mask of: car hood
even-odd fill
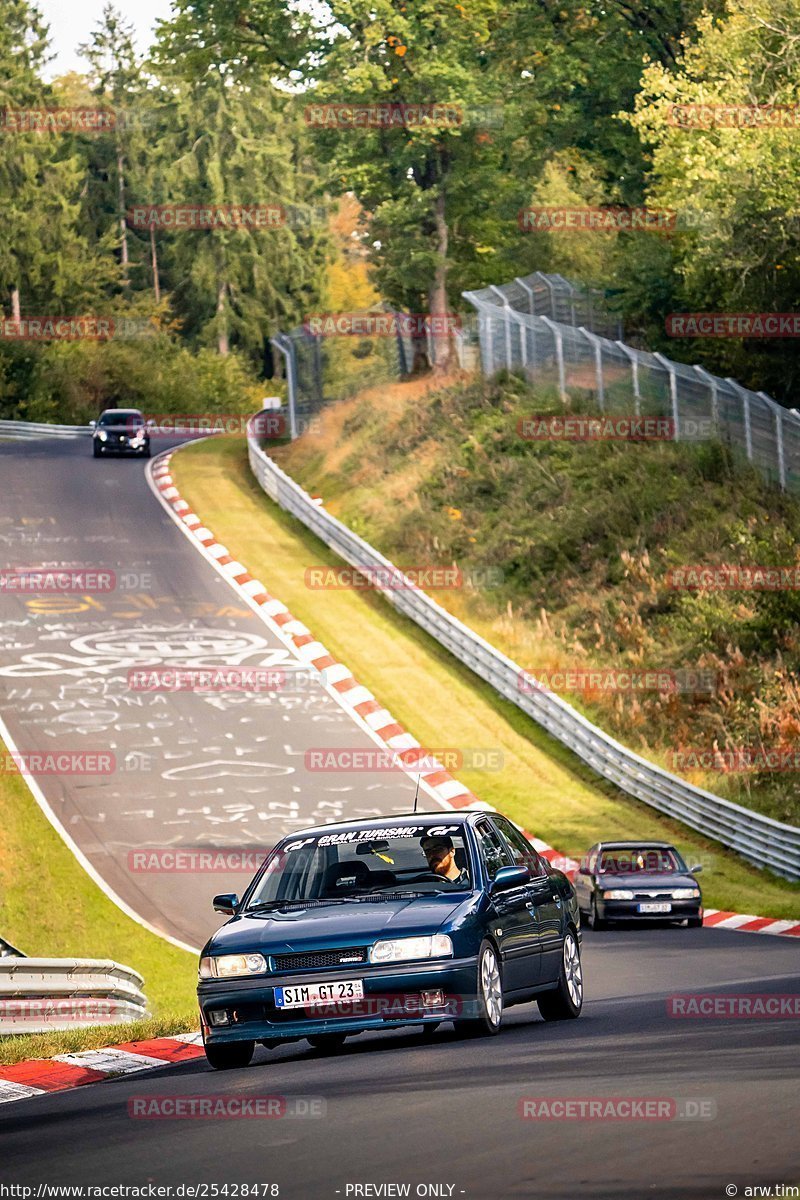
[[[461,909],[470,910],[475,897],[460,893],[389,901],[339,902],[324,906],[249,916],[235,916],[213,935],[205,951],[213,954],[255,952],[278,954],[353,946],[368,945],[381,938],[415,936],[437,932],[444,925],[457,919]]]
[[[119,434],[123,433],[132,434],[136,432],[147,432],[146,427],[126,423],[125,424],[96,426],[94,432],[96,434],[102,432]]]
[[[605,873],[597,876],[598,886],[605,890],[613,888],[625,888],[636,891],[649,890],[670,890],[686,887],[699,887],[697,880],[689,874],[679,873],[636,873],[627,872],[617,874]]]

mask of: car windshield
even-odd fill
[[[472,886],[469,859],[463,825],[445,824],[437,826],[414,825],[367,829],[340,830],[290,839],[279,845],[268,860],[245,909],[249,911],[298,903],[363,902],[391,895],[405,898],[468,889]]]
[[[625,849],[610,849],[601,853],[598,862],[598,872],[602,874],[666,873],[686,872],[687,868],[676,851],[670,848],[649,848],[645,846]]]
[[[118,426],[141,427],[144,423],[141,413],[135,411],[125,410],[112,410],[102,414],[98,423],[101,426]]]

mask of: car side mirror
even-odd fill
[[[702,864],[698,864],[690,867],[689,870],[690,874],[697,874],[703,870]]]
[[[89,422],[89,426],[93,431],[96,427],[97,423],[94,419]]]
[[[490,890],[494,894],[525,885],[531,878],[530,870],[524,866],[509,866],[500,868],[491,884]]]
[[[229,894],[221,894],[214,897],[213,902],[213,907],[214,911],[228,915],[234,915],[240,903],[238,895],[234,893]]]

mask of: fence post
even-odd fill
[[[479,327],[484,334],[485,348],[485,353],[484,357],[485,369],[484,373],[489,377],[495,374],[493,343],[493,333],[491,325],[492,319],[491,313],[479,312]]]
[[[779,484],[782,491],[786,491],[786,476],[783,431],[782,421],[783,417],[783,408],[764,392],[758,392],[757,395],[766,402],[768,406],[772,408],[775,421]]]
[[[559,393],[563,404],[566,405],[568,400],[565,383],[565,367],[563,351],[563,338],[559,325],[543,315],[541,319],[552,332],[554,337],[559,376]]]
[[[751,463],[753,459],[752,434],[749,395],[748,390],[727,376],[725,381],[740,397],[742,401],[744,423],[746,456]]]
[[[693,369],[700,379],[709,387],[711,395],[712,420],[715,434],[719,434],[719,411],[718,388],[718,379],[702,368],[694,365]]]
[[[535,316],[534,292],[525,279],[521,277],[515,277],[515,281],[525,292],[528,298],[528,306],[530,316]]]
[[[674,364],[664,356],[659,353],[655,353],[654,357],[664,368],[668,372],[670,380],[670,390],[672,414],[675,441],[680,441],[680,432],[678,398],[677,385],[677,375]]]
[[[294,359],[294,345],[286,335],[280,334],[270,339],[271,344],[281,353],[285,362],[290,429],[290,439],[295,440],[297,436],[296,407],[296,365]]]
[[[635,415],[640,416],[640,386],[639,388],[638,356],[637,352],[618,339],[615,344],[627,357],[631,365]]]
[[[598,397],[598,404],[601,411],[605,412],[605,402],[604,381],[602,363],[602,352],[600,338],[582,326],[577,330],[588,340],[594,351],[596,380]]]
[[[511,306],[509,301],[503,292],[494,285],[490,285],[490,290],[498,296],[503,307],[504,319],[505,344],[506,360],[506,368],[510,371],[513,365],[513,355],[511,343],[511,335],[510,320]]]

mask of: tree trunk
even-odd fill
[[[12,320],[18,323],[21,318],[20,295],[18,287],[14,284],[11,289],[11,298]]]
[[[128,288],[129,284],[128,270],[129,264],[128,243],[125,204],[124,158],[121,146],[117,146],[118,203],[120,237],[122,276],[123,287]]]
[[[150,241],[151,259],[154,293],[156,303],[160,303],[161,296],[156,242],[155,238],[154,225],[150,224]]]
[[[441,373],[450,367],[452,351],[447,298],[447,259],[449,236],[446,214],[444,190],[442,188],[436,198],[434,209],[434,219],[436,235],[436,262],[433,281],[429,293],[429,311],[432,325],[431,334],[431,359],[434,372]]]
[[[226,356],[230,352],[226,306],[227,283],[222,279],[218,284],[216,309],[217,319],[217,329],[218,351],[220,355]]]

